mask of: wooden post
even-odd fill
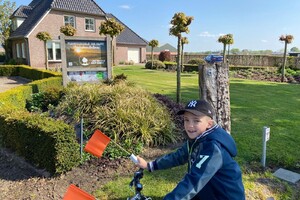
[[[199,93],[200,99],[203,99],[209,102],[213,107],[215,111],[216,115],[214,120],[223,127],[226,131],[230,133],[231,129],[230,108],[230,103],[229,80],[229,68],[227,63],[223,63],[219,64],[199,65]]]

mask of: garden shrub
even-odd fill
[[[159,55],[159,60],[163,62],[166,61],[170,61],[171,59],[171,55],[170,51],[161,51]]]
[[[175,62],[167,62],[165,61],[164,63],[166,67],[166,70],[175,71],[177,68],[177,63]]]
[[[189,64],[199,65],[203,65],[206,64],[205,60],[203,59],[191,59],[193,60],[189,60],[188,63]]]
[[[148,92],[138,87],[128,85],[124,81],[114,85],[99,85],[89,84],[73,86],[66,89],[66,93],[62,100],[54,111],[57,117],[59,116],[69,123],[74,124],[78,123],[81,117],[83,117],[85,130],[92,130],[99,129],[113,140],[118,143],[130,152],[138,153],[143,145],[152,146],[163,145],[175,142],[178,138],[178,134],[174,133],[177,130],[166,107],[162,105]],[[113,147],[113,142],[106,150],[109,157],[128,156],[118,148]]]
[[[148,69],[165,69],[165,64],[162,62],[158,60],[154,60],[153,63],[153,67],[152,65],[152,61],[147,61],[145,65],[145,68]]]
[[[59,101],[63,94],[62,88],[58,88],[52,87],[54,88],[48,88],[43,92],[35,93],[30,96],[33,98],[29,99],[26,99],[26,109],[31,112],[44,112],[48,111],[48,107],[51,106],[57,106]]]
[[[20,110],[2,109],[0,112],[0,125],[2,128],[0,135],[2,145],[15,151],[19,155],[23,157],[39,168],[45,169],[52,174],[59,174],[68,171],[80,163],[80,155],[79,146],[76,140],[73,128],[62,122],[42,115],[30,113],[24,110]]]

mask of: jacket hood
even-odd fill
[[[206,140],[215,140],[219,142],[230,154],[233,158],[234,157],[237,155],[237,150],[235,142],[231,135],[224,130],[224,129],[219,126],[217,126],[214,131],[210,134],[207,135]]]

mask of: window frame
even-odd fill
[[[95,19],[90,17],[85,17],[85,27],[85,31],[90,32],[95,32]],[[92,24],[87,24],[87,21],[86,20],[92,20]],[[91,26],[90,27],[92,26],[92,29],[87,29],[87,26]]]
[[[60,59],[57,59],[57,56],[56,51],[59,49],[60,51],[60,57],[61,57],[61,44],[59,40],[48,40],[46,45],[47,47],[48,57],[48,61],[51,62],[59,62],[57,61],[61,62],[62,61],[61,58]],[[50,57],[49,51],[48,44],[51,44],[52,53],[51,57],[52,55],[52,59],[50,59],[49,55]],[[59,48],[58,48],[56,48],[56,44],[59,44]]]
[[[76,28],[76,17],[73,15],[64,15],[63,19],[65,27],[66,25],[70,25],[75,28]],[[74,23],[73,25],[70,21],[70,17],[71,18],[75,19],[74,20],[73,19]],[[68,19],[68,21],[66,21],[66,16]]]

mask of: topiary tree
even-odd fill
[[[161,51],[159,55],[159,60],[163,62],[166,61],[170,61],[171,59],[171,55],[170,51],[164,50],[166,51]]]
[[[179,13],[175,13],[171,21],[171,24],[172,26],[169,31],[169,34],[177,37],[178,38],[177,53],[177,92],[176,99],[177,103],[179,103],[181,98],[180,90],[181,84],[180,78],[181,74],[181,66],[180,68],[181,60],[181,43],[182,33],[189,33],[189,26],[194,18],[190,16],[186,16],[184,13],[180,12]]]
[[[49,33],[47,32],[39,32],[38,34],[37,32],[36,38],[44,42],[45,56],[45,66],[47,70],[48,68],[48,56],[47,43],[46,45],[47,41],[47,40],[51,40],[52,39]]]
[[[285,69],[287,57],[286,53],[287,51],[287,44],[293,43],[292,42],[294,38],[292,35],[281,35],[279,39],[279,40],[284,42],[285,43],[284,52],[284,58],[283,65],[281,71],[281,82],[284,82],[285,76]]]
[[[151,56],[152,66],[153,64],[153,50],[156,46],[157,48],[159,44],[158,40],[152,39],[154,40],[151,40],[148,44],[151,48]]]
[[[74,36],[76,32],[76,29],[71,25],[69,24],[65,26],[61,26],[60,28],[60,32],[67,36]]]
[[[231,34],[225,34],[227,35],[223,35],[218,38],[218,42],[221,43],[223,43],[223,64],[226,60],[226,45],[229,45],[234,43],[233,35]]]
[[[181,52],[181,60],[182,72],[183,70],[184,56],[184,45],[189,43],[188,39],[186,38],[188,37],[182,37],[181,40],[182,47]]]
[[[113,67],[115,61],[114,54],[113,39],[121,33],[125,28],[123,25],[118,22],[113,18],[110,18],[105,21],[102,22],[99,28],[99,34],[109,35],[111,38],[111,51],[112,59],[111,63]]]

